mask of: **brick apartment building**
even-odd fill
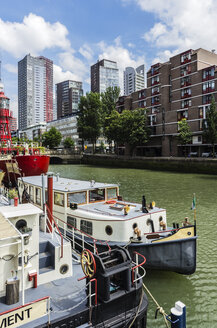
[[[120,113],[124,109],[133,109],[145,106],[148,110],[149,124],[151,131],[151,140],[143,147],[138,148],[138,155],[152,155],[173,156],[182,155],[183,147],[179,144],[177,139],[178,131],[178,121],[185,118],[189,124],[192,134],[192,143],[188,145],[188,153],[192,152],[196,153],[200,156],[203,152],[207,152],[211,150],[209,145],[203,140],[202,131],[203,122],[206,118],[206,112],[211,102],[212,94],[217,102],[217,54],[200,48],[196,50],[189,50],[170,58],[169,62],[155,64],[151,66],[147,73],[147,88],[133,93],[129,96],[121,96],[117,104],[117,109]]]

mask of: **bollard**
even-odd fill
[[[14,197],[14,206],[18,206],[18,197]]]
[[[171,310],[171,328],[186,328],[186,308],[185,304],[180,301],[179,301],[175,303],[175,308],[174,306]]]

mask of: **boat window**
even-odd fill
[[[107,198],[108,200],[111,199],[117,198],[117,188],[108,188],[107,191]]]
[[[81,220],[80,226],[80,230],[83,232],[88,233],[86,234],[92,235],[93,231],[92,230],[92,222],[84,220]]]
[[[41,190],[38,188],[36,188],[36,204],[41,205]]]
[[[71,230],[72,230],[73,226],[75,229],[77,226],[76,218],[75,218],[71,216],[67,216],[67,228]]]
[[[64,206],[64,195],[65,194],[61,193],[54,192],[54,204],[60,206]]]
[[[90,190],[89,193],[89,202],[101,201],[105,200],[105,189],[96,189],[94,190]]]
[[[67,205],[69,208],[70,204],[70,203],[83,204],[85,204],[87,202],[86,195],[86,191],[84,192],[68,193],[68,205]]]
[[[29,191],[30,199],[33,203],[34,201],[34,190],[33,186],[29,186]]]

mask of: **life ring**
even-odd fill
[[[114,204],[118,201],[114,200],[109,200],[105,202],[107,203],[105,204]]]

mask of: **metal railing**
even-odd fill
[[[132,282],[133,284],[137,281],[141,279],[145,276],[146,272],[144,268],[143,267],[143,266],[146,262],[146,257],[141,254],[135,251],[134,252],[135,256],[136,254],[136,261],[135,265],[132,269]],[[138,275],[138,270],[140,267],[143,271],[143,275],[142,275],[137,278],[134,277]],[[143,258],[143,262],[139,263],[139,256]],[[135,272],[136,270],[136,274],[135,276]]]

